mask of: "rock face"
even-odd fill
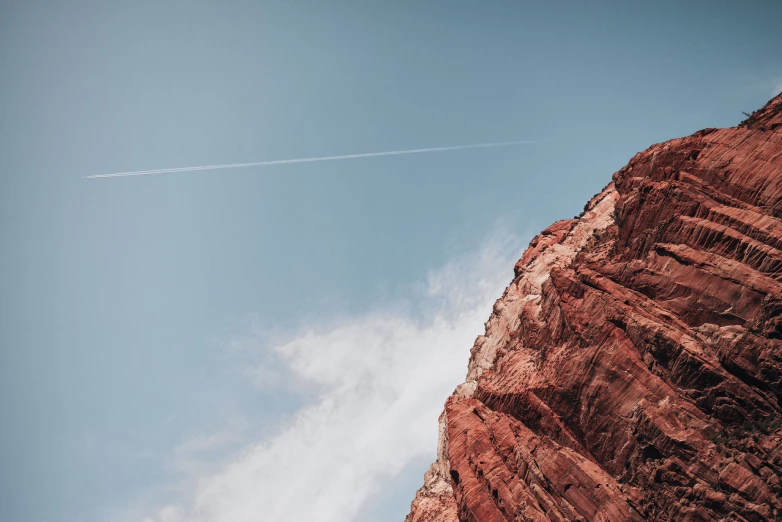
[[[441,417],[438,456],[413,502],[406,522],[485,522],[569,520],[608,521],[782,520],[782,94],[735,128],[708,129],[654,146],[632,158],[588,204],[581,218],[557,222],[536,237],[515,267],[515,278],[495,305],[482,335],[472,349],[467,378],[447,401]]]

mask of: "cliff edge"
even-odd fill
[[[467,377],[447,401],[440,419],[438,454],[413,502],[406,522],[613,521],[782,520],[782,94],[734,128],[701,130],[690,136],[655,145],[632,158],[588,204],[581,218],[557,222],[534,239],[515,267],[515,277],[493,309],[485,331],[472,348]]]

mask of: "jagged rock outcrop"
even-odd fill
[[[467,378],[447,401],[441,418],[438,456],[413,502],[406,522],[554,520],[623,521],[782,520],[782,94],[735,128],[706,130],[653,146],[632,158],[588,204],[581,218],[557,222],[536,237],[515,267],[515,278],[495,305],[484,334],[472,348]]]

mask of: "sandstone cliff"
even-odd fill
[[[634,157],[587,206],[581,218],[557,222],[534,239],[515,267],[515,278],[496,303],[483,335],[472,348],[467,378],[447,401],[441,417],[438,456],[413,502],[406,522],[504,521],[782,520],[782,95],[778,96],[736,128],[702,130],[691,136],[655,145]]]

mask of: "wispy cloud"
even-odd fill
[[[145,522],[254,522],[258,520],[340,522],[355,520],[363,507],[411,462],[435,457],[438,416],[446,398],[465,375],[469,351],[476,336],[482,333],[493,303],[512,278],[512,266],[522,244],[516,237],[494,237],[477,252],[460,257],[432,274],[413,299],[422,306],[393,306],[327,327],[303,330],[285,342],[269,348],[290,374],[317,390],[314,400],[296,413],[292,420],[269,438],[252,443],[216,469],[198,471],[187,496],[141,519]],[[181,444],[182,454],[223,443],[228,436],[222,433]]]
[[[185,441],[175,447],[176,454],[185,455],[212,450],[223,446],[231,442],[234,438],[230,433],[224,432],[220,432],[211,434],[199,436]]]
[[[476,144],[414,149],[380,152],[376,152],[333,156],[291,159],[216,165],[184,167],[125,172],[106,174],[100,174],[85,176],[86,179],[112,178],[188,172],[268,166],[288,164],[331,161],[388,156],[417,154],[483,148],[488,148],[537,143],[537,140],[514,141]]]

